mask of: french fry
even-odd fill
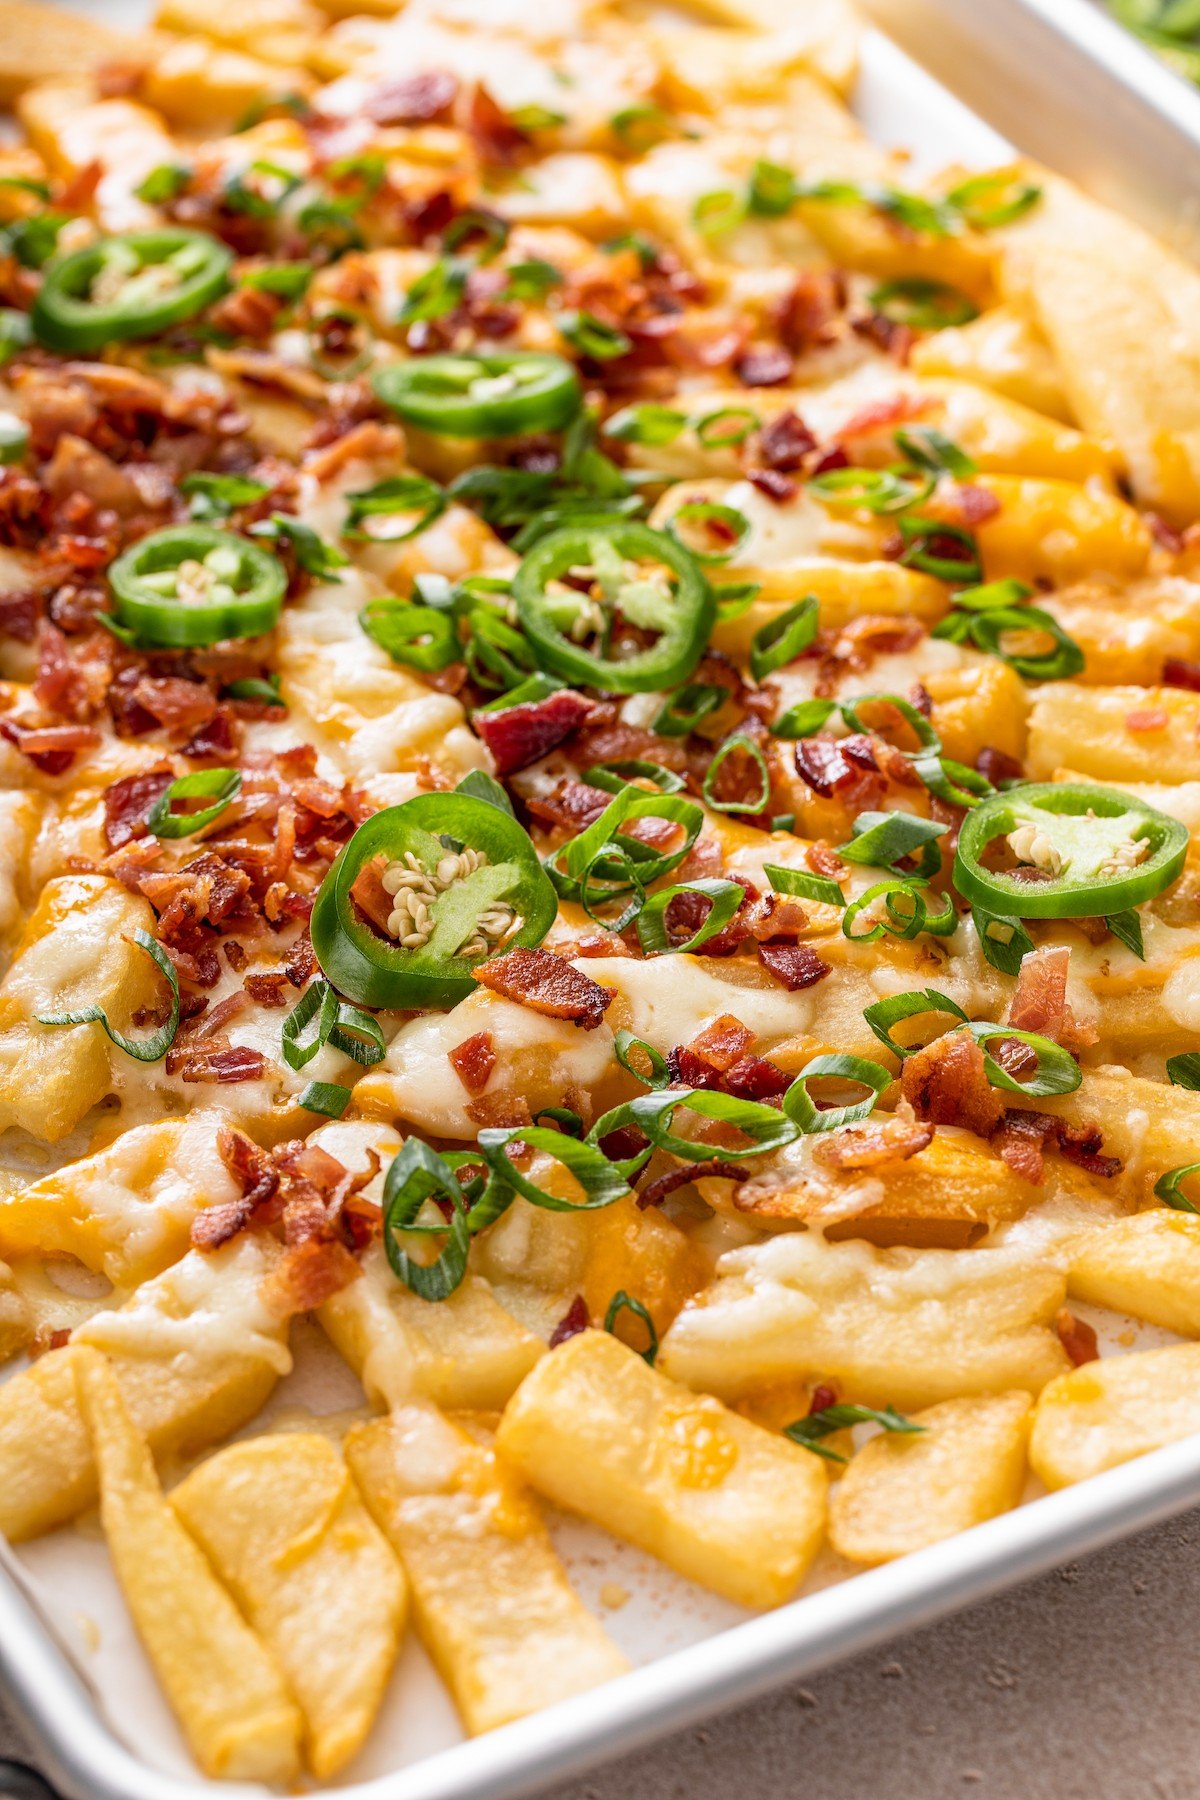
[[[321,1435],[296,1432],[267,1436],[232,1445],[200,1464],[170,1495],[170,1504],[282,1667],[304,1715],[305,1761],[319,1779],[329,1779],[359,1750],[375,1720],[393,1666],[406,1615],[408,1588],[397,1560],[367,1512],[337,1448]]]
[[[588,1689],[625,1671],[627,1664],[571,1588],[532,1499],[487,1450],[430,1407],[403,1407],[390,1418],[352,1429],[345,1441],[346,1457],[370,1509],[402,1561],[410,1582],[415,1626],[451,1692],[469,1733],[477,1734]]]
[[[1081,1239],[1068,1268],[1068,1292],[1080,1300],[1133,1316],[1183,1336],[1200,1337],[1200,1218],[1163,1207],[1115,1221],[1102,1231]]]
[[[1016,1506],[1024,1480],[1031,1400],[1025,1392],[1012,1392],[944,1402],[914,1415],[910,1422],[923,1428],[919,1435],[882,1431],[854,1455],[830,1502],[830,1543],[836,1552],[854,1562],[880,1564],[945,1539]]]
[[[101,1519],[115,1571],[146,1652],[200,1767],[207,1776],[285,1783],[298,1773],[301,1718],[277,1661],[246,1622],[162,1494],[147,1443],[130,1418],[116,1376],[98,1351],[80,1349],[73,1359],[80,1411],[93,1448],[99,1479]]]
[[[825,1519],[826,1473],[817,1458],[723,1407],[708,1395],[693,1394],[647,1366],[642,1357],[605,1332],[587,1331],[568,1340],[542,1361],[508,1402],[497,1436],[497,1451],[543,1494],[657,1556],[682,1574],[748,1607],[777,1605],[795,1593],[820,1545]]]
[[[1038,1400],[1030,1443],[1030,1461],[1035,1472],[1049,1489],[1062,1488],[1200,1431],[1200,1344],[1186,1344],[1089,1362],[1050,1383]]]

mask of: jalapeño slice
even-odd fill
[[[554,354],[526,351],[488,353],[437,354],[389,364],[378,370],[372,378],[376,396],[407,422],[437,435],[482,439],[561,429],[579,409],[581,392],[578,378],[570,362]]]
[[[110,236],[50,261],[31,313],[34,332],[42,344],[56,351],[92,353],[115,341],[149,338],[193,317],[223,292],[234,255],[225,245],[203,233],[175,227]]]
[[[519,620],[541,663],[560,677],[607,692],[654,692],[683,683],[701,658],[715,621],[716,601],[708,581],[688,550],[673,537],[631,520],[616,518],[554,531],[540,541],[519,566],[512,587]],[[617,616],[632,626],[659,634],[655,643],[622,656],[608,653]],[[594,599],[570,587],[554,588],[566,575],[592,571]],[[581,623],[586,624],[591,609],[595,649],[575,639]]]
[[[1083,783],[1026,784],[987,797],[966,816],[960,831],[953,881],[963,898],[991,913],[1020,918],[1106,917],[1147,902],[1175,880],[1183,868],[1189,839],[1185,825],[1125,792]],[[1007,871],[984,866],[984,854],[999,840],[1006,840],[1018,866]]]
[[[195,523],[163,529],[143,538],[112,563],[108,572],[117,626],[140,647],[182,648],[259,635],[271,629],[278,618],[287,585],[286,569],[274,555],[234,532]]]
[[[475,990],[474,972],[491,954],[540,944],[555,919],[556,895],[525,830],[510,814],[484,800],[457,792],[423,794],[368,818],[345,846],[318,892],[311,919],[312,944],[322,971],[334,988],[361,1006],[397,1009],[452,1006]]]

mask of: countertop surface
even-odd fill
[[[551,1792],[547,1800],[695,1800],[734,1795],[737,1800],[853,1800],[935,1800],[958,1795],[1005,1800],[1195,1800],[1200,1793],[1200,1708],[1196,1704],[1196,1621],[1200,1616],[1200,1512],[1195,1512],[868,1654]],[[12,1726],[0,1713],[0,1753],[22,1753]]]

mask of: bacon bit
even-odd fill
[[[248,1047],[220,1046],[204,1046],[185,1056],[178,1071],[184,1083],[209,1083],[232,1084],[262,1079],[266,1071],[265,1059],[260,1052]]]
[[[768,468],[752,468],[747,471],[747,479],[760,492],[777,504],[784,504],[793,499],[798,491],[797,483],[789,476],[779,471]]]
[[[906,365],[916,340],[916,332],[908,325],[878,313],[872,313],[852,319],[851,328],[855,334],[872,343],[902,366]]]
[[[1134,708],[1125,715],[1125,726],[1132,733],[1154,733],[1164,730],[1170,721],[1166,709],[1159,707]]]
[[[449,112],[459,92],[459,79],[449,70],[424,70],[408,76],[382,83],[368,96],[362,110],[375,124],[394,126],[428,123]]]
[[[208,687],[180,677],[155,677],[144,675],[137,680],[132,691],[133,702],[148,712],[157,723],[167,729],[182,729],[190,731],[212,719],[217,710],[217,702]]]
[[[47,726],[36,727],[23,725],[11,719],[0,719],[0,734],[11,743],[41,772],[49,776],[61,775],[68,769],[79,751],[95,747],[100,741],[98,733],[90,727],[79,725]]]
[[[150,812],[174,779],[171,768],[165,767],[125,778],[109,786],[104,792],[105,840],[110,850],[116,850],[128,843],[145,835]]]
[[[1175,657],[1169,657],[1164,660],[1161,676],[1161,684],[1193,692],[1200,692],[1200,662],[1190,661]]]
[[[1177,554],[1183,550],[1185,541],[1183,535],[1155,512],[1145,511],[1143,516],[1152,536],[1158,545],[1173,554]]]
[[[271,335],[285,303],[282,297],[251,285],[244,285],[236,288],[213,306],[209,313],[209,320],[216,329],[227,332],[234,336],[255,339],[266,339]]]
[[[594,709],[591,702],[571,688],[556,690],[541,701],[508,707],[494,712],[478,709],[472,716],[473,727],[493,756],[498,776],[506,776],[528,767],[565,741],[588,719]]]
[[[728,1013],[720,1016],[702,1029],[686,1046],[686,1051],[713,1071],[723,1073],[734,1065],[745,1053],[753,1042],[755,1034],[733,1015]]]
[[[791,1078],[774,1063],[752,1054],[743,1055],[722,1074],[712,1070],[686,1046],[672,1051],[667,1058],[672,1078],[690,1087],[718,1090],[736,1098],[771,1103],[781,1098],[791,1084]]]
[[[596,1029],[617,991],[599,985],[563,958],[543,949],[518,948],[482,964],[474,973],[479,984],[545,1016],[568,1019],[584,1030]]]
[[[760,898],[758,891],[746,878],[734,877],[745,896],[733,918],[725,928],[698,946],[694,954],[710,957],[725,957],[734,954],[742,943],[753,934],[751,927],[751,908]],[[713,904],[710,897],[700,893],[685,892],[675,896],[667,907],[664,922],[669,940],[674,944],[682,944],[699,931],[708,917]]]
[[[289,1000],[287,976],[283,973],[273,971],[247,975],[243,984],[244,992],[255,1002],[269,1008],[285,1007]]]
[[[937,1124],[962,1126],[982,1137],[989,1137],[999,1124],[1004,1110],[999,1096],[987,1080],[983,1050],[967,1032],[957,1030],[941,1036],[905,1059],[901,1074],[901,1093],[919,1117]]]
[[[872,401],[854,413],[839,430],[839,442],[890,431],[896,426],[918,419],[928,412],[932,403],[929,399],[915,394],[896,393],[888,397]]]
[[[845,278],[839,270],[800,270],[788,294],[773,308],[773,321],[781,340],[788,350],[799,356],[832,342],[838,334],[840,317],[846,307],[847,289]]]
[[[393,898],[383,886],[383,877],[387,864],[386,858],[382,853],[363,865],[350,888],[349,896],[366,921],[383,937],[389,937],[388,921],[394,908]]]
[[[934,1125],[916,1121],[909,1105],[903,1101],[892,1118],[871,1120],[862,1124],[845,1126],[819,1138],[813,1149],[813,1156],[816,1161],[838,1170],[861,1170],[908,1160],[928,1146],[934,1135]]]
[[[811,737],[798,740],[794,750],[794,762],[798,774],[817,794],[827,798],[852,784],[857,778],[856,766],[878,769],[878,762],[870,739],[860,734],[842,739],[819,733]]]
[[[242,972],[248,965],[248,954],[242,945],[235,939],[227,939],[222,946],[223,952],[230,967],[236,974]]]
[[[510,1089],[502,1089],[491,1093],[484,1093],[469,1102],[464,1109],[471,1120],[481,1128],[507,1128],[532,1125],[532,1113],[525,1096]]]
[[[700,1178],[713,1178],[724,1179],[737,1183],[747,1179],[749,1171],[732,1162],[715,1160],[703,1163],[692,1163],[668,1171],[650,1182],[637,1193],[636,1204],[639,1211],[660,1206],[670,1194]]]
[[[0,633],[23,643],[30,643],[34,640],[41,612],[42,597],[37,590],[30,588],[6,592],[0,596]]]
[[[284,971],[291,985],[297,989],[302,989],[316,971],[317,966],[315,954],[307,930],[289,949],[284,958]]]
[[[1101,1179],[1112,1179],[1121,1172],[1123,1166],[1119,1158],[1101,1154],[1102,1131],[1094,1126],[1074,1126],[1052,1115],[1030,1110],[1011,1108],[1004,1113],[995,1141],[1002,1160],[1020,1176],[1034,1185],[1041,1185],[1045,1177],[1044,1154],[1045,1148],[1055,1148],[1069,1161]]]
[[[836,1389],[830,1386],[822,1384],[814,1388],[811,1397],[807,1416],[811,1417],[826,1410],[838,1402],[838,1394]]]
[[[484,162],[512,165],[529,147],[529,137],[516,126],[509,114],[493,97],[482,82],[475,82],[467,110],[466,128]]]
[[[1055,1316],[1054,1327],[1061,1344],[1073,1366],[1078,1367],[1100,1358],[1096,1331],[1091,1325],[1078,1318],[1064,1306]]]
[[[528,798],[526,805],[528,812],[545,823],[561,827],[575,834],[592,824],[612,801],[613,796],[607,792],[571,778],[564,778],[549,796]]]
[[[1066,997],[1070,955],[1068,947],[1047,947],[1027,954],[1022,960],[1016,988],[1010,1004],[1007,1023],[1015,1029],[1040,1034],[1069,1049],[1086,1048],[1099,1040],[1095,1027],[1076,1021]]]
[[[816,984],[831,973],[831,968],[809,944],[758,944],[758,956],[771,975],[790,991],[798,991]]]
[[[975,484],[966,484],[954,487],[939,495],[937,501],[938,515],[951,522],[973,529],[995,517],[1001,511],[1001,502],[991,491]]]
[[[736,377],[745,387],[779,386],[790,380],[794,372],[793,358],[782,346],[765,343],[751,344],[737,358],[733,366]]]
[[[975,762],[976,769],[990,782],[998,786],[1002,781],[1023,779],[1024,769],[1020,761],[1003,751],[986,745],[979,753]]]
[[[481,1093],[486,1086],[496,1064],[497,1059],[491,1032],[482,1031],[461,1042],[447,1053],[449,1060],[466,1089],[473,1095]]]
[[[33,686],[34,697],[42,708],[80,723],[87,722],[101,708],[111,677],[111,639],[100,645],[90,638],[76,653],[72,651],[64,634],[51,622],[43,621],[38,640],[38,667]]]
[[[805,861],[810,869],[815,873],[837,880],[843,879],[848,874],[848,866],[825,840],[815,840],[808,845],[805,851]]]
[[[810,466],[808,473],[810,477],[846,468],[852,466],[850,457],[840,444],[835,443],[826,447]]]
[[[339,1241],[313,1238],[291,1247],[261,1285],[264,1302],[274,1311],[289,1314],[316,1309],[359,1277],[361,1268],[351,1251]]]
[[[590,1320],[587,1306],[583,1296],[576,1293],[567,1311],[555,1327],[548,1340],[548,1347],[552,1350],[576,1335],[580,1334],[589,1328]]]
[[[801,468],[809,456],[817,447],[817,440],[793,408],[788,408],[760,430],[756,445],[757,457],[766,469],[791,473]]]

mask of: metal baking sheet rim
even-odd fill
[[[348,1800],[497,1800],[558,1781],[844,1658],[1200,1503],[1199,1435],[1022,1507],[945,1543],[838,1584],[674,1653],[590,1693],[366,1783],[326,1790]],[[1027,152],[1043,157],[1194,252],[1197,224],[1182,150],[1200,150],[1200,99],[1084,0],[860,0],[863,10],[973,109]],[[87,1686],[15,1578],[0,1579],[0,1682],[22,1714],[48,1774],[71,1800],[212,1800],[214,1793],[261,1800],[262,1787],[176,1779],[138,1760],[103,1723]],[[1047,82],[1046,53],[1082,87],[1049,142],[1041,108],[1022,101],[1032,94],[1030,67],[1044,98]],[[1005,101],[997,67],[1015,76]],[[986,61],[990,78],[981,84],[970,77]]]
[[[563,1779],[836,1661],[1178,1513],[1200,1501],[1200,1436],[1193,1437],[1020,1508],[950,1540],[807,1597],[685,1649],[584,1695],[373,1781],[333,1790],[343,1800],[498,1800]],[[218,1790],[230,1800],[261,1800],[261,1787],[176,1780],[137,1760],[101,1723],[84,1682],[48,1635],[30,1602],[11,1581],[0,1583],[0,1677],[31,1727],[47,1773],[72,1800],[211,1800]]]

